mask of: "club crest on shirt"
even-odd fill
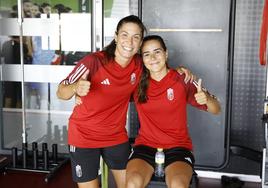
[[[174,92],[172,88],[168,88],[170,89],[167,89],[167,99],[171,101],[174,99]]]
[[[136,74],[134,73],[132,73],[130,78],[130,82],[132,85],[135,84],[136,80]]]
[[[82,177],[82,169],[80,165],[76,165],[75,169],[76,171],[76,176],[78,177]]]

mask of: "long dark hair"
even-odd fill
[[[118,32],[123,25],[123,24],[128,23],[132,23],[136,24],[140,27],[142,36],[141,35],[142,39],[144,35],[144,32],[146,32],[146,28],[142,22],[138,17],[134,15],[130,15],[130,16],[125,17],[120,20],[117,25],[117,27],[115,33],[118,34]],[[114,39],[102,50],[106,52],[108,60],[115,58],[115,54],[116,44],[115,39]]]
[[[138,87],[138,102],[141,103],[146,103],[148,98],[147,95],[147,91],[149,87],[149,83],[150,73],[148,69],[146,68],[144,64],[143,65],[143,69],[140,81]],[[141,46],[141,50],[143,49],[144,45],[147,41],[154,40],[155,40],[159,42],[161,46],[164,49],[165,53],[167,49],[164,41],[161,36],[155,35],[151,35],[144,37],[143,42]]]

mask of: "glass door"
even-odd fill
[[[138,15],[138,0],[131,0],[127,1],[123,0],[77,0],[73,1],[55,0],[49,0],[45,1],[37,0],[0,0],[0,40],[1,74],[1,125],[1,150],[13,147],[21,148],[22,143],[30,143],[35,142],[42,143],[46,142],[49,146],[57,142],[59,151],[63,153],[67,152],[67,139],[68,119],[72,111],[74,104],[74,100],[65,101],[59,100],[56,96],[57,85],[61,80],[65,78],[79,60],[89,53],[100,50],[112,40],[114,35],[116,25],[119,19],[130,14]]]

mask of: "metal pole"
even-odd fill
[[[24,65],[23,42],[23,29],[22,22],[23,24],[22,9],[22,0],[17,0],[18,10],[18,20],[20,35],[19,37],[20,41],[20,61],[22,74],[21,79],[21,86],[22,92],[21,90],[22,98],[22,134],[23,144],[26,144],[27,142],[26,125],[26,120],[25,103],[25,95],[24,78]]]
[[[91,48],[92,48],[91,50],[92,52],[96,52],[96,0],[92,0],[92,5],[91,9],[92,7],[91,12],[92,12],[91,17],[91,23],[92,21],[91,28]]]
[[[106,163],[105,163],[103,159],[101,161],[101,187],[104,188],[108,188],[108,167]]]

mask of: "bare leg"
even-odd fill
[[[175,162],[166,167],[165,171],[166,175],[166,181],[168,188],[189,188],[189,186],[192,176],[193,172],[192,168],[188,163],[180,161],[176,161],[178,162]]]
[[[98,179],[94,179],[94,180],[86,182],[80,183],[78,183],[78,187],[81,188],[99,188],[99,184]]]
[[[126,171],[127,170],[111,170],[115,180],[117,187],[118,188],[125,188]]]
[[[145,161],[141,159],[133,159],[129,161],[127,166],[126,183],[126,188],[144,188],[149,182],[152,176],[154,170],[152,166],[150,165]]]

